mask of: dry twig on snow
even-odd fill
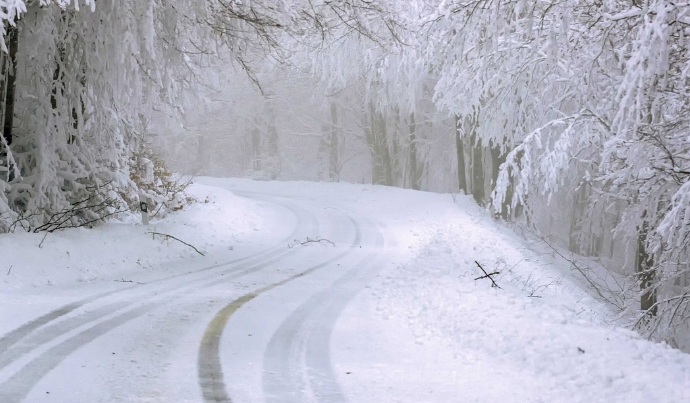
[[[115,282],[130,283],[143,284],[145,283],[138,282],[131,280],[126,280],[123,278],[120,280],[114,280]]]
[[[331,241],[327,239],[321,238],[316,238],[314,239],[307,237],[305,241],[300,241],[296,239],[294,244],[288,244],[288,248],[292,248],[298,245],[302,245],[303,246],[312,243],[318,243],[323,245],[323,244],[327,243],[335,247],[335,244]]]
[[[492,287],[495,287],[501,289],[501,288],[495,281],[492,276],[500,274],[500,272],[496,271],[489,273],[488,274],[478,261],[475,261],[476,265],[481,269],[485,276],[481,276],[474,279],[475,281],[481,279],[487,278],[491,280],[492,284]]]
[[[163,236],[166,239],[172,239],[177,241],[193,249],[194,251],[202,256],[206,256],[205,255],[192,245],[181,240],[171,235],[155,232],[147,232],[148,234],[152,234],[155,240],[155,235]]]

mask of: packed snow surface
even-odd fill
[[[189,192],[198,201],[164,218],[154,218],[148,227],[131,221],[46,234],[19,233],[0,235],[0,402],[393,402],[690,402],[690,356],[666,346],[647,341],[615,321],[616,310],[597,299],[565,262],[496,221],[466,197],[364,185],[297,182],[261,182],[237,179],[199,178]],[[491,273],[497,288],[478,266]]]

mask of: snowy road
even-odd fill
[[[310,239],[321,238],[331,241],[309,246],[307,258],[291,263],[288,259],[281,262],[297,267],[296,272],[288,277],[247,293],[229,303],[215,315],[204,334],[198,358],[198,373],[205,402],[256,401],[264,394],[267,402],[345,401],[339,392],[330,363],[330,332],[341,309],[365,284],[375,272],[375,259],[382,251],[383,235],[371,221],[346,214],[336,209],[311,206],[311,211],[322,210],[327,213],[318,218],[316,230],[312,227]],[[293,248],[303,248],[293,241]],[[251,303],[243,312],[237,312]]]
[[[277,209],[284,219],[272,246],[251,251],[243,257],[163,278],[123,287],[69,303],[34,319],[0,338],[0,402],[43,401],[69,402],[156,401],[223,402],[257,400],[263,393],[270,402],[344,401],[334,377],[329,359],[330,332],[340,311],[375,272],[376,259],[382,252],[384,236],[374,223],[336,208],[284,197],[247,194]],[[308,239],[324,239],[321,243],[294,244]]]
[[[627,319],[596,299],[565,263],[494,221],[468,198],[363,185],[304,183],[272,183],[204,178],[191,190],[200,201],[148,227],[115,223],[90,230],[73,230],[52,234],[11,234],[0,238],[0,263],[7,272],[0,276],[0,403],[72,403],[121,402],[150,403],[279,403],[458,402],[505,403],[636,402],[685,403],[690,401],[690,356],[667,346],[650,342],[620,325]],[[481,279],[475,261],[501,273],[495,277],[500,289]],[[172,234],[199,248],[205,256],[178,242],[152,237],[151,231]]]

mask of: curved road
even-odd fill
[[[291,229],[277,237],[271,246],[256,247],[244,256],[232,258],[216,256],[217,263],[203,267],[197,263],[186,272],[89,296],[60,307],[0,336],[0,403],[33,402],[266,402],[270,403],[345,402],[345,395],[336,381],[330,359],[331,332],[340,313],[376,272],[383,259],[384,233],[369,219],[353,215],[334,206],[325,206],[309,201],[275,195],[247,193],[243,195],[270,205],[293,224]],[[334,245],[311,244],[288,247],[293,240],[320,237],[332,241]]]

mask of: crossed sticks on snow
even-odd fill
[[[500,274],[500,272],[499,271],[495,271],[491,273],[487,273],[487,272],[481,265],[478,261],[475,261],[476,265],[481,269],[485,276],[481,276],[474,279],[475,281],[481,279],[487,278],[491,280],[492,284],[492,287],[495,287],[501,289],[501,288],[495,281],[492,276]]]

